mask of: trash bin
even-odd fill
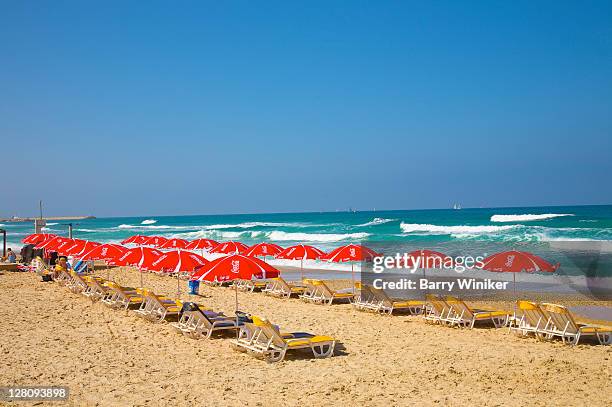
[[[189,280],[188,285],[190,292],[190,294],[194,295],[198,295],[199,293],[200,280]]]

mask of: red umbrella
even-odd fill
[[[177,238],[173,238],[168,240],[164,243],[162,245],[158,246],[158,248],[163,249],[183,249],[189,242],[186,240]]]
[[[80,243],[80,239],[68,239],[54,246],[54,251],[58,253],[58,255],[65,256],[67,256],[69,252],[72,248],[76,246]]]
[[[28,235],[21,241],[25,244],[33,244],[35,245],[49,240],[57,236],[54,234],[36,233]]]
[[[140,269],[145,264],[153,262],[163,255],[164,253],[156,249],[148,247],[139,246],[128,250],[115,260],[115,264],[120,266],[131,265],[135,266]]]
[[[229,281],[237,279],[270,278],[278,277],[280,273],[277,269],[260,259],[239,254],[233,254],[216,259],[194,273],[191,280],[208,281]],[[237,285],[235,285],[235,310],[238,311],[238,294]]]
[[[55,247],[66,241],[72,241],[72,239],[65,237],[56,236],[52,238],[43,242],[39,243],[35,246],[35,249],[40,249],[44,248],[48,251],[54,251]]]
[[[538,271],[545,272],[555,272],[559,266],[559,263],[553,265],[540,257],[529,252],[517,251],[513,250],[494,254],[483,260],[484,266],[483,264],[482,269],[495,272],[529,272],[529,273]]]
[[[211,253],[221,253],[228,254],[235,253],[233,254],[241,253],[248,250],[248,246],[240,242],[232,241],[227,241],[229,242],[224,242],[214,247],[211,251]]]
[[[142,241],[141,245],[158,247],[164,244],[168,239],[158,236],[152,236]]]
[[[380,254],[365,246],[353,244],[342,246],[335,249],[326,255],[325,259],[332,262],[345,262],[352,261],[350,262],[363,261],[371,261],[375,257],[379,257]]]
[[[540,257],[532,253],[521,251],[513,250],[494,254],[484,259],[482,269],[494,272],[512,272],[513,276],[514,294],[516,294],[516,273],[521,272],[553,272],[557,270],[560,265],[559,263],[553,265]]]
[[[277,278],[280,272],[277,269],[260,259],[239,254],[230,255],[222,257],[210,262],[205,266],[195,272],[191,279],[202,281],[230,281],[236,279],[269,278]]]
[[[102,245],[96,246],[87,252],[81,255],[81,260],[98,260],[111,261],[120,257],[128,249],[118,245],[112,244],[100,244]]]
[[[121,240],[121,244],[137,244],[137,245],[141,244],[149,238],[148,236],[140,235],[134,235],[130,237],[122,241]]]
[[[267,256],[274,256],[278,254],[284,250],[281,246],[271,243],[267,243],[263,242],[252,246],[246,251],[243,254],[247,256],[264,256],[264,258]]]
[[[185,249],[190,250],[208,250],[214,248],[214,247],[219,245],[219,243],[211,239],[202,238],[200,239],[196,239],[189,243],[185,246]]]
[[[88,241],[79,239],[77,243],[68,249],[66,255],[70,255],[78,258],[79,255],[84,254],[88,252],[94,248],[100,245],[100,243],[92,241]]]
[[[152,262],[144,263],[143,265],[146,269],[155,271],[174,272],[184,271],[187,272],[191,272],[207,264],[209,262],[203,257],[190,251],[178,250],[164,253]]]
[[[274,257],[281,259],[300,260],[301,264],[301,278],[303,278],[303,260],[310,259],[319,259],[325,257],[325,253],[319,249],[309,245],[300,244],[298,245],[288,247]]]
[[[354,262],[371,261],[375,257],[381,256],[380,254],[365,246],[353,244],[349,244],[337,248],[325,256],[325,259],[332,262],[351,262],[351,274],[354,290]]]

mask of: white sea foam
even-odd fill
[[[241,228],[245,229],[249,228],[262,227],[308,227],[321,226],[323,225],[318,225],[303,223],[295,223],[265,222],[243,222],[245,223],[231,224],[218,224],[199,226],[196,228],[210,229],[220,229]]]
[[[361,227],[373,226],[387,223],[392,222],[398,220],[396,219],[377,218],[373,218],[372,221],[361,224],[355,225]]]
[[[524,214],[504,215],[498,214],[491,216],[490,222],[519,222],[541,220],[550,219],[558,217],[573,216],[575,215],[571,214],[551,214]]]
[[[47,226],[52,226],[57,225],[60,223],[46,223]]]
[[[145,230],[180,230],[197,229],[197,226],[180,226],[158,225],[138,225],[122,224],[118,226],[117,225],[117,229],[122,229]]]
[[[295,233],[280,231],[273,231],[266,234],[269,239],[273,241],[292,241],[315,242],[334,242],[346,240],[357,240],[366,238],[371,234],[365,233],[333,234],[319,233]]]
[[[401,222],[400,227],[403,233],[421,233],[425,232],[429,234],[472,234],[493,233],[521,227],[522,225],[489,226],[485,225],[474,226],[468,225],[445,226],[426,224],[414,224]]]
[[[157,223],[157,220],[153,219],[146,219],[148,220],[143,220],[141,223],[141,225],[149,225]]]

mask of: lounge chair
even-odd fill
[[[256,290],[263,290],[267,287],[268,283],[266,280],[258,280],[242,279],[234,280],[234,284],[238,290],[248,292],[253,292]]]
[[[554,304],[545,303],[541,304],[542,310],[548,315],[549,320],[546,332],[552,337],[557,336],[561,338],[563,342],[571,345],[575,345],[579,342],[580,338],[587,337],[596,338],[600,344],[605,345],[612,344],[612,328],[608,327],[603,327],[592,325],[581,324],[576,322],[571,313],[566,307]]]
[[[313,302],[320,298],[318,294],[318,288],[314,285],[317,280],[311,279],[306,279],[306,278],[302,280],[302,284],[304,288],[304,292],[298,296],[300,299]]]
[[[397,300],[388,296],[384,290],[378,289],[372,286],[366,286],[368,285],[362,287],[362,291],[367,290],[371,293],[378,302],[372,309],[377,312],[390,315],[395,311],[400,311],[398,312],[406,311],[412,314],[420,314],[424,306],[424,301],[420,300]]]
[[[450,305],[443,299],[435,295],[431,294],[426,294],[425,296],[426,300],[425,300],[423,316],[425,322],[428,322],[436,324],[437,323],[444,325],[450,323],[449,318],[452,313],[452,309]]]
[[[549,318],[537,303],[523,300],[518,300],[516,304],[517,309],[514,316],[510,322],[509,330],[520,334],[526,336],[532,332],[536,337],[541,338],[547,335],[546,329],[548,325]]]
[[[244,323],[250,333],[250,337],[232,340],[232,344],[235,349],[247,351],[271,363],[283,360],[288,350],[303,349],[311,349],[315,358],[320,358],[332,356],[335,345],[335,339],[328,336],[317,336],[305,333],[295,333],[295,337],[290,334],[281,335],[277,328],[268,321],[264,320],[254,319],[253,323]]]
[[[473,328],[476,321],[488,321],[492,322],[496,329],[505,325],[509,315],[507,311],[475,310],[471,308],[461,300],[451,296],[446,297],[446,302],[451,308],[452,312],[447,318],[451,325],[456,325],[460,327],[466,327]]]
[[[138,315],[153,322],[160,322],[168,316],[179,315],[182,305],[179,300],[173,300],[166,297],[157,295],[151,291],[146,289],[142,291],[143,300],[139,309],[134,312]]]
[[[265,289],[264,293],[274,296],[282,298],[289,298],[293,295],[299,296],[305,293],[306,287],[295,286],[295,285],[288,283],[281,277],[273,278],[270,285]]]
[[[189,303],[189,305],[182,310],[181,317],[178,322],[171,325],[176,329],[185,335],[196,339],[201,338],[209,339],[213,333],[218,331],[233,332],[241,327],[242,323],[239,322],[236,317],[227,317],[221,314],[214,313],[206,310],[202,310],[197,304]]]
[[[82,276],[74,271],[70,271],[70,275],[71,279],[66,285],[73,293],[83,293],[89,289],[88,283],[84,280]]]
[[[351,303],[355,295],[351,292],[341,292],[335,291],[329,288],[326,283],[322,280],[316,280],[312,282],[316,288],[316,293],[311,301],[316,303],[320,303],[330,305],[335,301],[347,301]]]
[[[82,279],[87,283],[88,288],[84,291],[82,293],[93,301],[101,300],[110,294],[110,289],[106,286],[104,284],[105,281],[103,279],[92,276],[87,276]]]
[[[102,302],[107,305],[114,308],[122,308],[127,310],[130,305],[139,305],[144,301],[143,297],[136,289],[129,287],[123,287],[113,282],[107,282],[106,285],[110,291],[106,298],[102,299]]]

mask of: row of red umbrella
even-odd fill
[[[240,242],[223,242],[214,247],[211,252],[233,254],[210,262],[203,257],[190,251],[178,250],[163,252],[151,247],[141,246],[130,248],[115,244],[103,244],[80,239],[74,239],[47,234],[32,234],[22,241],[64,255],[70,255],[83,260],[104,260],[110,265],[121,266],[130,265],[135,266],[142,270],[176,272],[180,271],[191,272],[197,271],[191,278],[222,281],[235,278],[268,277],[278,276],[278,270],[253,256],[273,256],[279,259],[303,260],[308,259],[323,259],[334,262],[345,262],[368,261],[380,254],[362,245],[351,244],[340,247],[327,254],[312,246],[300,244],[284,249],[274,243],[260,243],[249,247]],[[517,251],[509,251],[492,255],[483,261],[485,270],[500,272],[532,272],[536,271],[553,272],[559,265],[552,265],[540,257],[527,252]],[[420,250],[409,253],[411,260],[419,257],[430,260],[437,259],[444,261],[450,257],[442,253],[430,250]]]

